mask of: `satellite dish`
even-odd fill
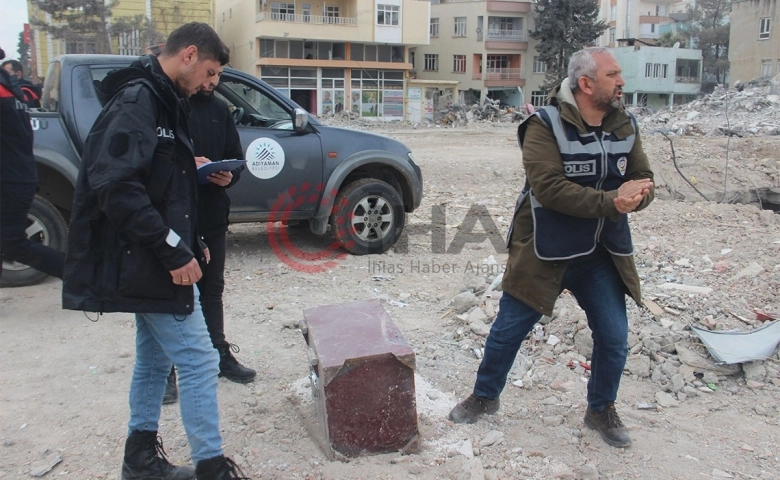
[[[672,48],[676,49],[680,47],[680,43],[679,41],[675,43]]]

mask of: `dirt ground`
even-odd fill
[[[340,258],[322,273],[300,272],[284,264],[270,247],[265,224],[232,225],[228,240],[225,305],[227,339],[241,347],[238,359],[258,371],[257,382],[243,386],[220,379],[219,400],[225,449],[251,478],[260,479],[657,479],[727,478],[780,479],[780,354],[746,368],[693,377],[680,359],[682,346],[709,358],[688,327],[703,324],[714,330],[749,330],[759,325],[754,309],[776,318],[780,312],[780,217],[755,205],[716,203],[759,188],[780,186],[777,163],[780,137],[720,138],[687,137],[674,139],[681,170],[712,200],[707,202],[681,178],[671,163],[668,142],[661,135],[644,138],[659,182],[657,200],[645,211],[630,215],[644,294],[663,310],[656,315],[629,303],[631,363],[622,380],[617,407],[632,436],[633,447],[623,450],[607,446],[595,432],[582,427],[587,373],[567,367],[568,361],[582,358],[576,342],[585,318],[570,296],[563,294],[539,344],[524,343],[503,395],[501,411],[472,425],[454,425],[445,418],[450,408],[470,393],[484,340],[477,325],[450,302],[459,292],[476,291],[478,299],[507,258],[500,246],[524,177],[514,125],[496,123],[449,129],[430,127],[384,127],[375,129],[410,145],[426,179],[422,206],[407,218],[409,236],[387,255]],[[115,479],[119,476],[128,415],[127,394],[134,358],[134,326],[132,314],[109,314],[94,322],[86,314],[60,309],[60,282],[51,279],[37,286],[0,290],[0,479],[22,479],[55,465],[44,477],[70,479]],[[318,427],[309,387],[306,345],[296,325],[306,307],[379,298],[417,355],[416,390],[421,447],[419,453],[366,456],[345,461],[329,460],[320,448]],[[190,461],[177,405],[164,406],[160,432],[173,462]],[[290,240],[304,251],[325,249],[332,240],[292,230]],[[669,392],[678,405],[645,411],[636,407],[641,403],[657,403]],[[665,283],[710,287],[710,294],[662,289]],[[497,300],[495,293],[482,304],[487,329]],[[676,372],[683,372],[685,390],[670,388]],[[447,219],[443,229],[429,231],[433,217]]]

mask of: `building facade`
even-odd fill
[[[407,109],[406,87],[412,68],[409,51],[410,47],[428,43],[428,24],[430,4],[423,0],[290,0],[282,1],[260,0],[225,0],[218,5],[216,24],[217,31],[230,48],[232,66],[265,80],[310,112],[319,115],[337,113],[347,109],[362,117],[380,120],[402,120]]]
[[[676,48],[653,47],[635,43],[634,46],[613,48],[613,53],[623,69],[622,75],[626,84],[623,89],[624,103],[628,105],[638,105],[657,109],[676,104],[685,103],[693,100],[699,96],[701,84],[702,56],[701,50]]]
[[[469,104],[483,102],[485,98],[496,100],[505,105],[518,106],[528,103],[543,105],[547,93],[540,88],[545,79],[546,67],[534,55],[534,40],[530,39],[528,31],[533,29],[533,0],[449,0],[445,3],[432,0],[429,28],[430,45],[416,47],[412,52],[412,61],[416,77],[420,79],[459,81],[458,96],[453,102]]]
[[[687,19],[688,8],[693,5],[694,0],[659,0],[651,1],[629,0],[599,0],[601,18],[610,26],[598,40],[598,46],[616,47],[620,39],[637,39],[646,43],[652,44],[666,31],[672,31],[676,23]]]
[[[110,52],[97,52],[99,42],[94,36],[86,35],[70,38],[56,38],[40,28],[31,24],[31,46],[33,78],[44,75],[50,61],[59,55],[77,53],[108,53],[138,55],[143,54],[150,41],[161,42],[174,30],[185,23],[197,21],[214,25],[214,16],[215,0],[123,0],[112,9],[107,21],[108,30],[119,23],[136,24],[138,28],[127,28],[122,32],[109,33]],[[56,25],[51,16],[37,8],[32,2],[28,2],[28,15],[30,19],[37,19],[51,25]]]
[[[734,80],[748,81],[761,78],[770,78],[780,73],[780,2],[776,0],[734,0],[732,4],[729,46],[730,78]]]

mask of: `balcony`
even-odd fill
[[[268,21],[307,24],[329,25],[352,26],[357,26],[357,17],[344,17],[322,16],[303,14],[294,14],[270,12],[258,12],[256,15],[256,22]]]
[[[699,78],[698,77],[690,76],[676,76],[675,78],[675,82],[677,83],[688,84],[700,84],[701,82]]]
[[[488,68],[483,75],[484,81],[484,85],[487,87],[500,87],[521,86],[525,86],[525,80],[521,75],[521,68]]]
[[[488,41],[511,42],[527,42],[526,33],[524,30],[509,30],[489,29],[487,33],[486,40]]]

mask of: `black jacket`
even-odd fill
[[[191,107],[190,126],[194,146],[195,156],[202,156],[214,161],[229,159],[244,159],[243,152],[236,126],[225,102],[213,95],[207,96],[196,94],[190,98]],[[212,183],[200,186],[198,200],[198,230],[203,237],[207,238],[227,232],[230,203],[226,190],[238,181],[242,167],[233,172],[233,179],[227,187],[221,187]]]
[[[23,95],[16,77],[12,77],[5,69],[0,68],[0,183],[15,183],[38,184],[38,176],[33,154],[33,133]]]
[[[76,188],[70,224],[63,290],[63,308],[101,312],[128,312],[190,314],[193,309],[193,287],[175,285],[169,272],[187,264],[196,255],[202,257],[196,230],[197,179],[192,146],[188,129],[188,101],[179,97],[171,81],[163,72],[156,57],[144,56],[127,68],[109,74],[100,86],[104,98],[111,98],[96,121],[87,138]]]
[[[36,85],[29,81],[25,79],[21,79],[19,82],[20,88],[24,96],[24,102],[27,104],[28,108],[41,108],[40,100],[41,96],[41,89],[39,85]]]

